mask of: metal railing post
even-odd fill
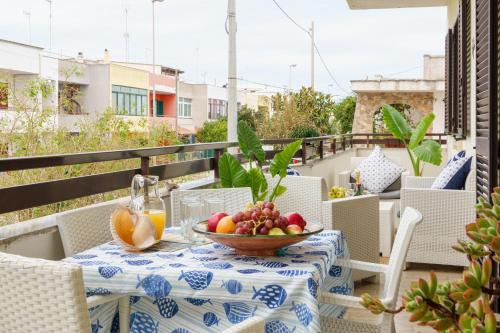
[[[323,140],[320,140],[319,143],[319,149],[318,147],[320,159],[323,159],[324,155],[324,151]]]
[[[218,179],[219,177],[219,160],[222,155],[224,151],[223,149],[215,149],[214,152],[214,178]]]
[[[302,150],[301,154],[302,160],[302,164],[305,165],[306,163],[307,157],[306,144],[303,140],[302,145]]]
[[[333,138],[332,145],[331,143],[331,148],[332,154],[336,154],[336,147],[337,145],[336,138]]]
[[[150,157],[146,156],[147,157],[141,157],[141,174],[144,175],[149,175],[150,171],[150,167],[149,163],[150,161]]]
[[[342,150],[345,151],[346,149],[346,139],[344,135],[342,138]]]

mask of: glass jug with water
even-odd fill
[[[156,240],[161,240],[166,223],[166,213],[164,201],[159,194],[158,187],[159,177],[150,175],[135,175],[132,181],[131,190],[131,200],[130,207],[133,211],[142,213],[143,215],[148,216],[154,225],[156,230]]]

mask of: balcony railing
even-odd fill
[[[164,180],[209,171],[214,171],[214,176],[218,179],[218,160],[226,149],[239,146],[237,142],[220,142],[216,143],[193,144],[159,147],[96,152],[9,158],[0,159],[0,172],[7,172],[63,166],[134,159],[140,160],[140,167],[133,169],[127,169],[106,173],[96,174],[8,187],[0,189],[0,214],[21,210],[126,188],[130,187],[130,182],[135,174],[149,174],[159,176],[160,180]],[[322,159],[327,156],[359,146],[371,147],[376,144],[388,147],[402,147],[401,143],[388,134],[356,134],[337,136],[323,136],[303,139],[302,147],[297,153],[295,157],[300,159],[304,165],[311,160]],[[151,157],[201,151],[214,151],[213,157],[203,158],[193,160],[150,166]],[[272,145],[274,150],[266,151],[266,158],[270,159],[278,152],[283,145],[291,142],[296,139],[270,139],[262,141],[264,145]],[[436,139],[442,144],[446,144],[446,134],[428,134],[427,137]],[[241,155],[236,156],[241,159]]]

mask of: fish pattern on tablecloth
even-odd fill
[[[142,253],[129,253],[113,242],[107,243],[65,259],[70,262],[81,264],[84,271],[84,279],[87,295],[106,295],[116,293],[129,294],[131,309],[129,324],[131,333],[164,333],[215,332],[221,331],[254,316],[264,317],[266,333],[320,332],[319,319],[320,314],[340,317],[346,312],[344,308],[332,305],[317,304],[320,291],[344,294],[351,294],[353,289],[351,270],[334,265],[337,258],[349,259],[348,249],[342,233],[335,231],[325,231],[299,244],[289,247],[278,257],[243,256],[236,254],[231,248],[215,243],[172,251],[146,251]],[[94,308],[89,312],[93,332],[119,332],[118,300]]]

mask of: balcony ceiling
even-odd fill
[[[406,8],[427,7],[446,6],[448,2],[447,0],[347,0],[348,5],[352,9],[377,9],[400,8]]]

